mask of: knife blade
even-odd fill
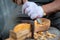
[[[42,24],[42,22],[41,18],[38,18],[36,19],[39,24]]]

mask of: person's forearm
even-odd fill
[[[45,13],[49,14],[49,13],[58,11],[59,9],[60,11],[60,0],[56,0],[53,2],[42,6],[42,7]]]

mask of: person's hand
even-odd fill
[[[22,8],[22,13],[24,13],[28,15],[28,17],[29,15],[31,19],[33,19],[43,17],[44,13],[43,8],[42,7],[37,5],[37,4],[33,2],[29,2],[29,1],[25,3],[24,4]]]

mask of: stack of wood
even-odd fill
[[[26,34],[22,34],[19,32],[20,33],[15,33],[12,31],[10,31],[10,37],[7,39],[5,40],[24,40],[29,37],[31,37],[31,33],[26,33],[28,34],[24,33]],[[37,40],[47,40],[48,38],[52,39],[56,37],[56,35],[54,34],[52,34],[47,31],[46,32],[42,32],[34,33],[34,38]]]
[[[27,37],[30,37],[31,33],[30,32],[30,24],[26,23],[21,23],[17,25],[16,25],[14,29],[11,31],[10,30],[10,35],[8,39],[5,40],[23,40]],[[42,32],[48,30],[50,27],[50,20],[49,19],[41,18],[42,22],[42,24],[39,24],[36,20],[34,21],[35,29],[36,33],[35,31],[35,35],[38,30],[40,31],[38,32]]]

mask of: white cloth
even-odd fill
[[[25,3],[22,8],[22,13],[24,13],[28,15],[28,17],[29,15],[31,19],[34,19],[38,17],[41,18],[39,17],[43,17],[44,13],[43,8],[42,7],[37,5],[37,4],[33,2],[29,2],[29,1]]]

